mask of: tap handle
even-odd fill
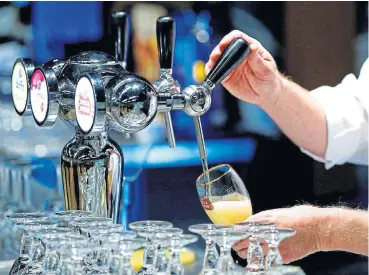
[[[157,40],[159,55],[159,60],[161,69],[172,69],[173,63],[173,57],[175,41],[175,21],[173,17],[167,16],[161,16],[157,21],[156,31],[157,35]]]
[[[12,75],[12,99],[14,107],[18,115],[27,115],[31,114],[31,106],[29,98],[30,88],[30,80],[33,73],[35,67],[31,59],[23,58],[25,59],[17,59],[13,66]]]
[[[214,88],[216,86],[234,70],[247,56],[249,54],[250,50],[249,46],[247,42],[241,38],[236,38],[225,50],[217,61],[215,65],[206,77],[205,82],[210,88]]]
[[[112,14],[111,18],[112,20],[112,24],[115,28],[117,32],[116,34],[115,49],[115,56],[118,61],[123,63],[123,66],[125,69],[127,61],[127,57],[129,34],[129,28],[128,30],[129,21],[128,14],[122,11],[114,11]]]

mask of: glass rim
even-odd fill
[[[159,220],[144,220],[140,221],[137,221],[129,223],[128,227],[132,230],[144,230],[144,228],[151,227],[156,230],[158,228],[162,229],[162,227],[165,228],[172,228],[173,226],[173,224],[171,222]]]
[[[87,217],[88,216],[90,215],[92,216],[95,214],[91,211],[81,210],[62,210],[64,211],[59,211],[55,213],[55,216],[58,217],[68,217],[77,216],[82,214],[84,216],[85,213]]]
[[[67,220],[68,224],[73,225],[90,224],[101,222],[112,222],[114,221],[110,218],[102,217],[81,217],[81,219],[75,219],[68,221]]]
[[[219,164],[209,169],[207,174],[210,174],[210,172],[224,166],[228,168],[228,170],[220,176],[217,178],[205,183],[198,183],[199,180],[204,177],[205,173],[204,172],[199,176],[198,177],[196,181],[196,185],[200,186],[209,185],[210,185],[217,181],[229,173],[233,168],[228,164]]]

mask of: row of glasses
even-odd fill
[[[183,234],[183,229],[175,228],[171,223],[162,221],[143,221],[130,224],[136,230],[128,231],[121,225],[113,224],[111,219],[96,216],[91,212],[75,210],[58,212],[52,218],[46,213],[13,213],[7,215],[7,220],[12,230],[18,234],[20,241],[14,246],[19,246],[19,254],[9,274],[89,274],[115,274],[132,275],[131,258],[133,251],[144,247],[146,251],[145,255],[149,259],[143,262],[152,264],[146,265],[138,274],[151,274],[180,275],[184,274],[184,269],[180,260],[180,252],[182,247],[197,241],[198,237],[192,234]]]
[[[232,226],[226,226],[210,224],[199,224],[190,226],[188,230],[202,236],[206,243],[203,267],[200,274],[204,275],[213,274],[278,274],[278,275],[289,274],[290,270],[297,270],[290,274],[303,275],[303,271],[297,267],[283,266],[283,262],[278,250],[278,246],[282,240],[295,235],[295,230],[292,229],[278,228],[272,223],[268,221],[264,221],[259,223],[253,222],[247,222],[237,223]],[[237,242],[245,239],[249,239],[249,246],[247,256],[248,264],[243,272],[239,273],[236,270],[236,266],[231,255],[231,247]],[[264,255],[263,251],[260,244],[260,240],[264,240],[268,246],[268,254]],[[220,253],[217,252],[215,244],[219,247]]]
[[[197,242],[198,238],[196,235],[190,234],[184,234],[182,229],[174,227],[172,223],[164,221],[139,221],[128,224],[130,229],[137,233],[137,235],[145,239],[147,243],[144,252],[143,267],[136,273],[142,275],[154,274],[171,275],[184,275],[184,267],[180,259],[180,252],[184,247],[193,243]],[[169,249],[169,255],[166,253]]]

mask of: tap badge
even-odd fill
[[[31,84],[30,95],[32,111],[37,122],[41,123],[45,121],[48,109],[48,90],[44,74],[39,70],[36,70],[33,74],[31,78]]]
[[[80,79],[77,85],[76,90],[75,98],[76,114],[77,121],[81,129],[85,132],[89,132],[93,126],[95,113],[95,100],[94,91],[91,83],[88,78],[84,77]]]
[[[17,62],[14,67],[12,74],[12,96],[15,108],[16,108],[17,112],[21,113],[25,110],[27,103],[27,92],[28,94],[27,87],[27,79],[26,72],[23,66],[20,62]]]

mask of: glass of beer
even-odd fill
[[[199,197],[202,205],[206,213],[212,222],[217,225],[231,226],[235,223],[243,222],[250,216],[252,215],[252,207],[250,197],[245,185],[240,177],[230,165],[226,164],[221,164],[210,169],[198,177],[196,184]]]

